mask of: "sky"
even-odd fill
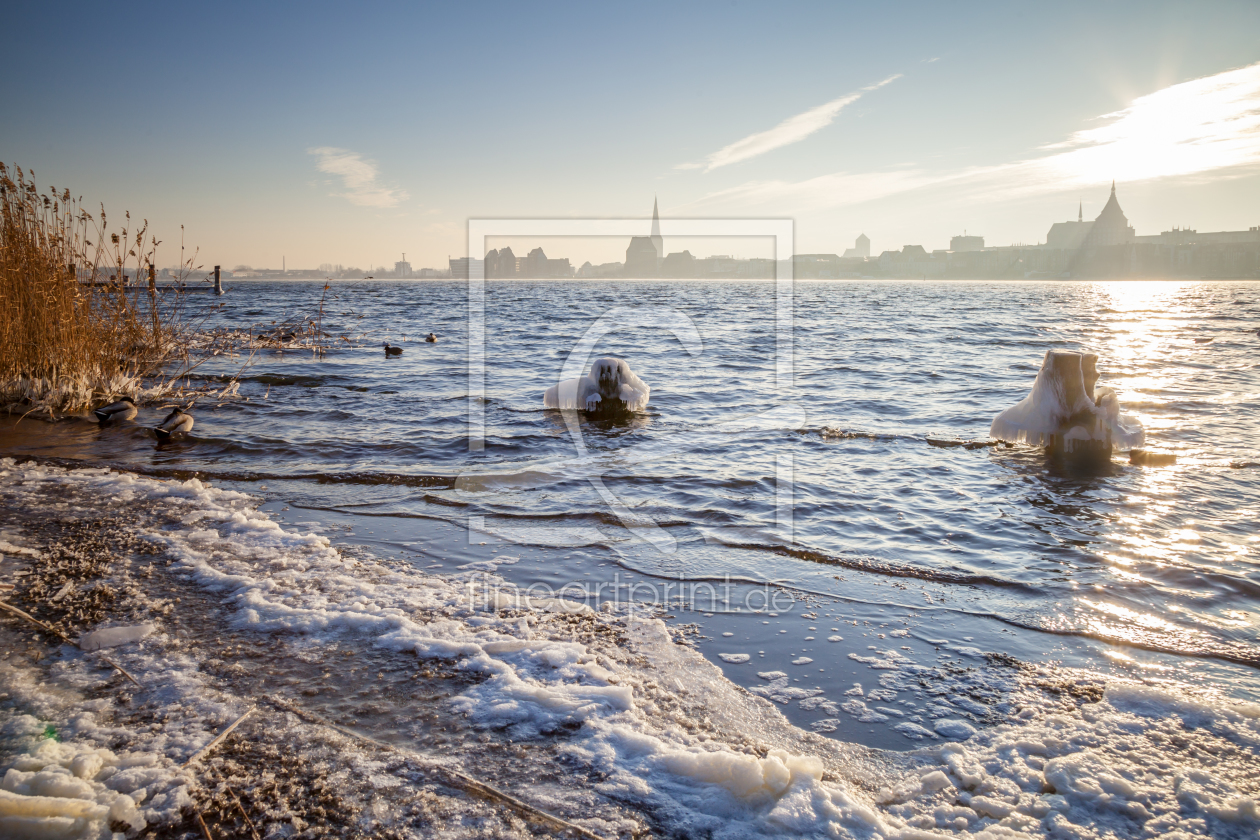
[[[683,4],[307,3],[17,4],[6,11],[7,45],[0,53],[0,160],[34,171],[40,186],[67,187],[90,206],[148,219],[161,241],[159,265],[178,263],[180,234],[200,263],[275,268],[390,265],[404,253],[414,267],[440,267],[466,253],[469,218],[649,218],[654,197],[664,218],[791,218],[797,253],[840,253],[865,232],[875,253],[913,243],[937,250],[965,231],[996,245],[1042,242],[1051,223],[1099,213],[1115,178],[1119,201],[1139,235],[1170,229],[1237,230],[1260,225],[1260,2],[763,4],[727,1]],[[624,259],[624,240],[542,242],[549,256],[596,263]],[[762,257],[763,244],[749,241],[711,252]],[[697,242],[695,256],[708,256],[715,243]],[[667,252],[691,244],[666,238]]]

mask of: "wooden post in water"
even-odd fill
[[[216,265],[214,268],[214,293],[217,295],[222,295],[223,293],[221,282],[220,266]]]
[[[156,274],[154,265],[150,263],[148,270],[148,287],[152,325],[153,338],[155,345],[158,341],[160,329],[160,322],[158,314],[158,309],[156,305]]]

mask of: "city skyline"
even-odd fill
[[[460,33],[479,31],[484,11],[381,5],[353,18],[336,13],[302,16],[284,5],[249,11],[250,29],[238,25],[244,6],[197,11],[154,6],[118,14],[83,5],[72,27],[39,6],[15,10],[13,25],[32,35],[6,52],[1,88],[15,115],[0,130],[5,159],[34,171],[41,187],[67,187],[120,220],[126,210],[153,223],[163,265],[178,262],[180,230],[203,264],[391,266],[403,251],[418,269],[465,253],[468,218],[624,218],[657,193],[662,217],[781,217],[795,220],[797,253],[840,252],[865,232],[876,252],[917,242],[936,249],[966,229],[997,245],[1037,241],[1047,221],[1098,214],[1111,178],[1123,184],[1131,222],[1139,231],[1246,229],[1260,222],[1252,208],[1260,183],[1260,49],[1249,33],[1260,29],[1260,8],[1242,2],[1190,9],[1174,4],[1066,5],[1031,28],[1029,11],[984,4],[945,10],[926,5],[906,7],[920,25],[900,29],[889,11],[824,6],[792,6],[797,15],[741,6],[664,7],[640,21],[577,6],[531,11],[494,6],[498,34],[479,41],[476,62],[465,61]],[[88,75],[122,87],[136,74],[144,75],[143,107],[122,108],[81,81]],[[593,251],[568,254],[574,264],[624,259],[624,245]],[[46,73],[31,74],[46,43],[58,43],[59,62]],[[111,52],[103,63],[99,45],[120,39],[159,47]],[[798,48],[766,61],[757,45],[786,39]],[[558,46],[523,57],[517,44],[541,40]],[[197,56],[201,42],[212,45],[212,60]],[[793,22],[806,13],[817,23],[807,29]],[[199,42],[181,41],[193,26]]]

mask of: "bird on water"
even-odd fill
[[[426,336],[425,341],[429,343],[436,343],[438,339],[435,333],[430,333]]]
[[[156,437],[161,441],[170,440],[185,435],[193,428],[194,422],[193,416],[179,407],[175,407],[161,423],[153,429]]]
[[[390,345],[387,341],[384,344],[384,351],[386,356],[397,356],[402,354],[403,350],[401,347]]]
[[[120,400],[97,409],[93,412],[100,425],[104,426],[117,421],[129,421],[135,418],[138,410],[132,398],[124,396]]]

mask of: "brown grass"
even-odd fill
[[[156,398],[179,374],[158,376],[173,363],[188,362],[188,332],[180,293],[151,293],[145,281],[160,243],[148,233],[147,221],[135,227],[127,213],[124,228],[111,233],[103,206],[97,215],[88,212],[67,190],[39,193],[32,173],[0,165],[0,407],[68,412],[81,411],[97,402],[123,396]],[[142,281],[131,288],[109,280],[123,278],[126,273]],[[181,276],[192,268],[190,259]]]

